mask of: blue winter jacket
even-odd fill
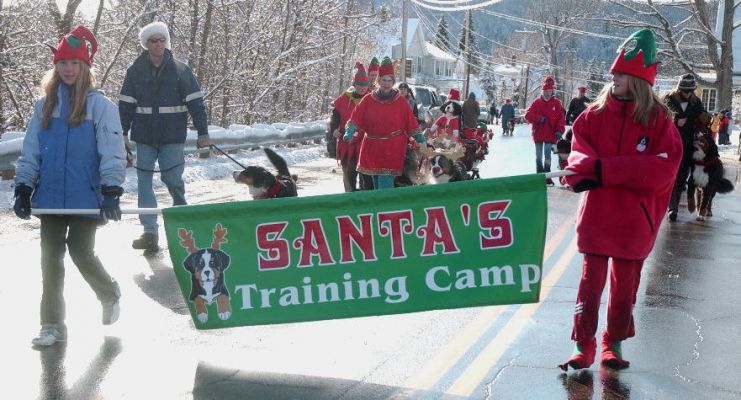
[[[149,145],[184,143],[186,139],[188,112],[191,115],[199,136],[208,134],[208,122],[202,93],[195,77],[187,65],[175,59],[170,51],[166,49],[163,62],[159,68],[154,68],[149,59],[149,51],[144,51],[128,69],[119,96],[119,112],[124,135],[131,133],[130,140]]]
[[[32,208],[75,209],[99,209],[102,202],[101,186],[121,186],[125,178],[125,150],[117,107],[100,91],[94,89],[86,96],[86,118],[77,126],[69,126],[69,88],[64,84],[60,84],[58,90],[58,100],[48,127],[42,128],[44,97],[37,102],[26,132],[21,155],[17,162],[15,182],[35,189],[32,198]],[[100,217],[96,214],[88,217]]]
[[[510,119],[511,119],[515,117],[515,110],[514,106],[510,103],[505,103],[507,104],[502,105],[500,111],[500,116],[503,121],[504,125]]]

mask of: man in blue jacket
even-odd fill
[[[197,147],[209,147],[208,122],[202,93],[195,77],[188,66],[174,58],[170,49],[170,38],[167,25],[162,22],[154,22],[142,28],[139,34],[141,46],[146,49],[127,70],[119,98],[119,109],[126,145],[130,148],[128,137],[129,132],[137,147],[138,208],[157,208],[157,202],[152,185],[153,173],[158,171],[173,200],[173,205],[186,205],[185,188],[182,176],[184,169],[184,144],[186,139],[188,114],[190,114],[198,134]],[[158,250],[158,227],[156,215],[139,215],[145,232],[131,244],[133,248],[154,251]],[[155,170],[155,161],[159,162],[159,168]]]

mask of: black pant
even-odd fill
[[[111,302],[116,300],[120,295],[118,284],[107,272],[94,252],[95,237],[98,224],[98,219],[75,216],[64,216],[42,215],[40,232],[41,240],[41,262],[43,286],[43,290],[40,308],[42,325],[51,324],[64,325],[65,313],[65,304],[63,296],[65,268],[64,263],[65,251],[69,249],[70,256],[83,277],[93,290],[100,302]]]
[[[686,183],[687,189],[687,194],[688,198],[694,195],[694,181],[691,176],[692,170],[694,163],[691,158],[684,157],[680,165],[674,185],[669,206],[669,210],[678,210],[678,207],[682,191],[684,190]]]

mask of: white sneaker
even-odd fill
[[[50,346],[57,342],[66,341],[66,331],[62,330],[56,325],[43,325],[39,334],[36,338],[32,339],[32,345],[37,346]]]
[[[102,322],[105,325],[110,325],[114,323],[118,320],[120,313],[120,307],[118,299],[111,303],[103,303],[102,306],[103,307]]]

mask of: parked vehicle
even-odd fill
[[[442,113],[440,107],[443,103],[439,94],[438,93],[436,88],[429,86],[410,84],[409,86],[413,91],[415,99],[417,103],[419,114],[419,118],[425,122],[429,127]]]

